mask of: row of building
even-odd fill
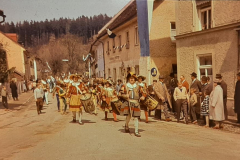
[[[174,73],[178,78],[183,74],[189,82],[191,82],[190,75],[192,72],[196,72],[199,78],[205,75],[213,79],[216,74],[221,73],[228,86],[228,101],[230,109],[233,105],[233,101],[236,78],[236,75],[239,70],[240,64],[240,9],[240,1],[228,1],[198,0],[184,1],[154,0],[149,40],[150,40],[150,57],[141,57],[140,52],[138,25],[137,7],[136,0],[131,0],[128,4],[105,25],[99,32],[92,44],[91,52],[94,60],[91,64],[91,74],[100,77],[112,77],[115,82],[118,79],[124,79],[128,71],[133,67],[136,74],[145,75],[149,84],[161,74],[168,77],[170,73]],[[115,38],[109,38],[106,30],[107,28],[117,35]],[[157,69],[157,76],[151,76],[151,69]],[[148,59],[146,64],[144,59]]]
[[[35,56],[31,55],[28,50],[24,48],[24,46],[18,43],[18,35],[15,33],[4,33],[0,32],[0,54],[1,52],[0,61],[0,79],[1,83],[12,80],[13,79],[16,81],[31,80],[35,80],[38,78],[42,77],[42,75],[46,72],[39,69],[43,67],[36,67],[38,66],[42,66],[42,63],[40,59]]]

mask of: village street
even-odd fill
[[[83,114],[83,118],[84,126],[77,123],[71,123],[72,118],[70,113],[63,115],[57,112],[56,101],[49,96],[51,103],[44,106],[43,114],[37,115],[34,99],[31,92],[20,95],[20,101],[10,101],[10,107],[11,111],[5,112],[1,105],[0,116],[0,135],[1,139],[0,146],[0,160],[66,160],[72,160],[76,159],[83,160],[106,160],[115,159],[119,160],[136,159],[142,160],[163,159],[181,159],[188,160],[196,159],[223,160],[228,159],[235,160],[239,159],[240,155],[239,149],[240,147],[239,134],[219,130],[209,129],[190,124],[186,125],[182,123],[157,121],[150,118],[150,123],[146,124],[144,121],[140,122],[140,128],[141,138],[135,137],[133,133],[133,121],[130,127],[133,134],[124,133],[123,124],[124,126],[124,117],[118,117],[121,121],[117,123],[111,120],[107,121],[103,120],[104,116],[102,112],[98,111],[98,116]]]

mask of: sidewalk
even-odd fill
[[[237,122],[237,116],[228,116],[228,120],[226,120],[222,123],[227,124],[235,126],[240,127],[240,124],[235,122]]]
[[[23,105],[31,100],[32,97],[33,99],[33,93],[32,91],[28,91],[28,92],[23,93],[19,95],[18,99],[19,99],[18,101],[14,101],[12,97],[10,98],[12,99],[8,100],[8,106],[10,111],[5,111],[5,109],[2,104],[2,98],[0,98],[0,114],[1,116],[5,114],[14,112],[20,110],[22,106],[25,106]]]

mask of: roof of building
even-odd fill
[[[106,29],[109,28],[111,30],[113,30],[118,27],[135,17],[137,16],[137,11],[136,0],[132,0],[123,8],[108,22],[98,33],[98,38],[100,38],[106,34],[107,34],[107,33]],[[94,41],[93,43],[95,43]]]
[[[6,33],[4,33],[0,31],[0,33],[9,39],[17,45],[26,50],[24,47],[17,42],[12,39],[6,35],[8,34]]]
[[[18,35],[15,33],[5,33],[6,36],[12,40],[16,42],[18,42]]]

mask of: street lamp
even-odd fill
[[[3,23],[5,21],[6,15],[5,16],[3,10],[0,10],[0,16],[4,18],[2,19],[4,20],[0,21],[0,23]]]

